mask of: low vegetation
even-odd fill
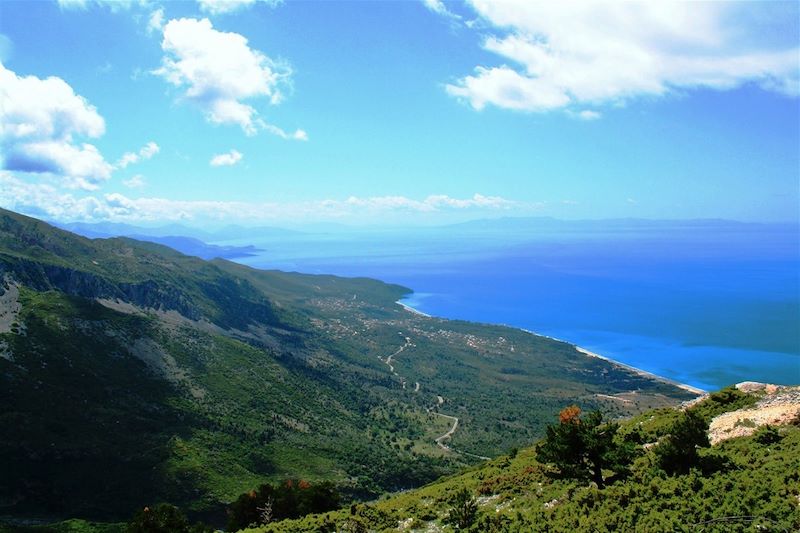
[[[581,532],[600,531],[702,531],[707,532],[800,531],[800,420],[780,427],[764,426],[750,436],[732,438],[712,447],[697,445],[703,442],[696,429],[707,427],[709,418],[756,402],[758,397],[727,388],[686,410],[662,409],[651,411],[620,423],[613,440],[621,444],[636,442],[626,476],[612,476],[612,470],[602,469],[608,476],[600,486],[587,474],[585,457],[562,446],[555,455],[541,452],[553,442],[559,443],[566,433],[580,440],[575,428],[584,424],[586,431],[613,431],[615,425],[597,423],[596,415],[580,416],[575,408],[566,409],[539,445],[519,450],[516,454],[502,456],[417,490],[396,494],[357,508],[355,515],[348,509],[244,530],[250,533],[295,533],[319,531],[323,524],[346,524],[357,518],[366,531]],[[672,446],[683,431],[689,440],[695,439],[694,453],[664,453],[662,446]]]

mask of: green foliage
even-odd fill
[[[228,510],[228,529],[234,531],[288,518],[297,518],[312,513],[321,513],[338,508],[340,504],[340,496],[331,482],[324,482],[313,485],[303,480],[294,480],[290,479],[276,485],[263,484],[256,490],[252,490],[239,496],[230,506]]]
[[[72,519],[51,524],[41,525],[20,525],[18,522],[13,525],[6,525],[0,521],[0,533],[125,533],[127,529],[127,523],[103,523],[93,522],[77,519]]]
[[[152,508],[148,507],[144,508],[135,515],[129,524],[127,530],[128,533],[210,533],[213,529],[199,523],[191,527],[186,517],[176,506],[163,503]]]
[[[633,459],[634,451],[632,443],[619,441],[615,439],[619,425],[614,423],[603,423],[603,415],[598,411],[593,411],[581,419],[579,408],[572,406],[562,410],[559,424],[548,426],[545,440],[537,446],[537,460],[543,463],[553,463],[562,477],[574,479],[592,481],[601,489],[605,487],[604,469],[624,474]]]
[[[341,524],[339,530],[342,533],[368,533],[368,527],[359,519],[354,517],[350,517],[345,519]]]
[[[581,481],[547,477],[548,466],[537,463],[535,448],[520,449],[515,458],[502,457],[416,490],[396,494],[373,505],[385,515],[357,515],[358,521],[368,531],[396,530],[398,522],[411,525],[413,530],[451,530],[447,522],[454,495],[463,490],[480,495],[475,523],[467,530],[480,533],[553,532],[583,533],[602,531],[701,531],[715,533],[758,531],[800,531],[800,427],[788,425],[780,428],[781,440],[768,446],[758,443],[756,435],[727,440],[709,450],[701,449],[697,452],[704,461],[712,455],[732,467],[718,470],[692,469],[685,475],[669,476],[653,465],[658,461],[653,447],[647,450],[631,464],[629,476],[600,490]],[[311,533],[327,523],[343,524],[352,515],[346,510],[275,523],[256,531],[274,533]],[[637,427],[646,438],[651,428],[671,429],[683,415],[679,410],[655,410],[620,424],[619,437],[637,434]],[[652,425],[646,427],[640,423],[646,420]]]
[[[764,425],[754,434],[754,440],[758,443],[764,445],[771,445],[780,442],[782,436],[776,427],[769,425]]]
[[[475,521],[478,509],[477,503],[468,489],[463,488],[454,495],[452,503],[453,505],[449,511],[445,522],[453,525],[456,529],[465,530],[471,527]]]
[[[655,453],[660,467],[669,474],[687,474],[691,468],[699,464],[698,448],[710,446],[707,434],[708,424],[697,410],[686,410],[673,425],[669,433],[655,448]]]
[[[711,394],[706,400],[690,409],[702,417],[708,423],[716,416],[725,412],[744,408],[755,404],[758,400],[757,395],[744,393],[733,386],[729,386]]]

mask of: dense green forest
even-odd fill
[[[11,212],[0,210],[0,404],[0,518],[23,523],[72,518],[126,522],[135,511],[162,501],[174,504],[194,519],[224,526],[227,506],[242,494],[263,484],[293,479],[334,483],[344,501],[365,500],[392,491],[416,487],[544,436],[546,426],[564,405],[575,403],[617,418],[652,407],[672,405],[695,396],[685,390],[581,353],[568,344],[505,327],[438,319],[410,313],[395,303],[410,289],[377,281],[256,270],[223,260],[204,261],[155,244],[120,238],[90,240]]]

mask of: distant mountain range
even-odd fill
[[[229,226],[213,233],[176,224],[149,228],[118,223],[71,223],[57,225],[62,228],[91,239],[117,237],[127,237],[137,240],[151,242],[167,246],[187,255],[208,259],[220,258],[231,259],[252,255],[263,250],[251,245],[239,246],[209,244],[200,239],[221,241],[232,239],[241,234],[244,229],[237,226]],[[260,228],[264,231],[270,232],[274,235],[289,235],[293,233],[288,230],[279,230],[272,228]]]
[[[578,232],[588,234],[608,232],[671,230],[717,230],[727,228],[738,231],[759,231],[766,227],[796,233],[800,231],[796,223],[767,223],[745,222],[722,219],[647,219],[629,218],[578,220],[560,219],[549,217],[502,217],[487,219],[479,219],[454,224],[427,226],[382,227],[378,226],[365,227],[331,223],[320,223],[304,226],[303,231],[271,226],[252,227],[237,225],[230,225],[214,230],[205,230],[178,224],[171,224],[151,227],[109,222],[85,223],[53,223],[58,227],[91,238],[103,238],[121,236],[136,236],[146,238],[177,236],[194,238],[207,243],[235,240],[263,241],[277,239],[291,239],[302,238],[312,234],[327,234],[402,232],[412,234],[438,233],[509,232]]]
[[[237,225],[229,225],[213,230],[206,230],[179,224],[171,224],[155,226],[139,226],[122,223],[106,222],[87,223],[81,222],[74,222],[70,223],[53,223],[58,227],[89,238],[103,238],[123,236],[158,237],[170,237],[174,236],[189,237],[206,242],[215,242],[246,238],[255,235],[261,235],[269,237],[289,237],[298,235],[303,232],[293,230],[268,226],[249,227]]]
[[[276,482],[289,477],[333,481],[347,497],[372,497],[387,491],[419,486],[485,456],[492,457],[539,437],[561,407],[575,402],[619,416],[692,398],[687,391],[577,351],[568,344],[506,327],[438,319],[412,313],[395,303],[410,289],[369,279],[317,276],[257,270],[223,260],[204,261],[159,244],[124,237],[88,239],[28,217],[0,209],[0,425],[0,511],[1,515],[125,519],[142,506],[166,500],[214,523],[224,522],[224,505],[264,481]]]

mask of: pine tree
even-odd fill
[[[558,424],[548,426],[545,440],[537,448],[537,461],[554,464],[563,477],[596,482],[597,488],[604,489],[606,481],[603,475],[603,470],[611,470],[620,474],[625,473],[634,456],[634,445],[629,442],[618,442],[615,438],[619,425],[614,423],[604,423],[602,414],[598,411],[591,412],[582,419],[580,407],[570,406],[561,411]]]

